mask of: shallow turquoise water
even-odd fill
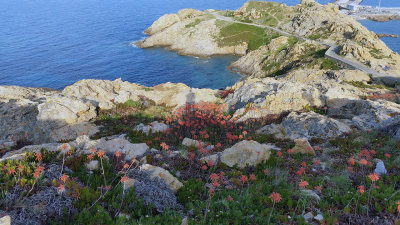
[[[79,80],[88,78],[101,79],[115,79],[120,77],[125,80],[146,85],[154,85],[166,82],[182,82],[193,87],[222,88],[233,84],[242,76],[229,72],[227,66],[236,58],[232,56],[220,56],[207,59],[199,59],[192,57],[179,56],[174,52],[159,48],[145,50],[129,46],[130,42],[144,38],[143,32],[154,20],[167,13],[174,13],[183,8],[194,8],[202,10],[211,8],[218,9],[235,9],[241,6],[246,0],[170,0],[166,1],[158,0],[115,0],[111,1],[91,0],[0,0],[0,85],[14,85],[40,87],[48,87],[60,89]],[[393,48],[399,52],[398,40],[383,39],[389,43],[393,42]],[[381,28],[383,24],[365,23],[368,28],[377,26]],[[288,0],[284,2],[290,5],[298,4],[299,0]],[[398,30],[400,24],[394,22],[390,26]],[[330,0],[321,0],[320,3],[326,3]]]

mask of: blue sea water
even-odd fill
[[[0,0],[0,85],[15,85],[37,87],[46,87],[61,89],[81,79],[108,79],[112,80],[120,77],[125,80],[146,85],[154,85],[166,82],[182,82],[193,87],[221,88],[231,85],[237,81],[242,76],[230,72],[226,67],[237,57],[231,56],[220,56],[204,59],[177,55],[176,53],[163,48],[143,49],[132,47],[130,42],[145,38],[144,30],[155,20],[166,13],[175,13],[183,8],[194,8],[202,10],[211,8],[218,9],[235,9],[241,6],[247,0],[167,0],[115,0],[111,1],[93,0]],[[284,0],[286,4],[293,5],[299,3],[299,0]],[[319,3],[326,3],[331,0],[320,0]],[[364,24],[369,27],[375,24]],[[396,23],[391,26],[400,27]]]
[[[381,7],[400,7],[400,1],[398,0],[362,0],[364,1],[360,4],[364,5],[377,6],[379,5],[379,2],[381,2]]]

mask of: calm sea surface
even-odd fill
[[[166,13],[174,13],[183,8],[194,8],[202,10],[211,8],[218,9],[235,9],[241,6],[246,0],[167,0],[115,0],[111,1],[91,0],[0,0],[0,85],[14,85],[40,87],[46,87],[61,89],[79,80],[88,78],[101,79],[115,79],[120,77],[125,80],[146,85],[154,85],[166,82],[182,82],[193,87],[223,88],[236,82],[241,76],[228,71],[227,66],[236,58],[232,56],[222,56],[205,59],[200,59],[192,57],[179,56],[174,52],[159,48],[145,50],[129,46],[130,42],[142,39],[146,36],[142,33],[156,19]],[[379,23],[367,21],[361,22],[371,30],[383,33],[399,33],[400,27],[399,21],[387,23]],[[385,38],[384,40],[393,49],[400,52],[399,39]],[[300,0],[286,0],[285,3],[292,5],[297,4]],[[320,3],[326,3],[330,0],[321,0]],[[381,0],[386,4],[390,0]]]

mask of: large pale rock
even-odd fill
[[[334,119],[312,112],[303,113],[299,114],[295,112],[292,112],[283,120],[281,124],[275,124],[267,125],[258,130],[257,132],[263,134],[273,134],[277,138],[286,139],[286,138],[294,140],[295,139],[304,138],[308,139],[315,138],[324,138],[324,139],[337,137],[343,134],[351,131],[350,127],[347,125]]]
[[[296,139],[294,140],[295,144],[295,147],[291,150],[293,150],[293,153],[310,154],[315,156],[316,154],[314,150],[310,144],[307,139]]]
[[[173,176],[166,170],[162,168],[154,166],[147,164],[145,164],[140,167],[140,170],[145,171],[149,173],[151,178],[157,178],[161,179],[169,186],[172,191],[176,193],[183,185],[182,183]]]
[[[60,95],[56,95],[48,98],[46,102],[38,105],[38,110],[39,112],[37,118],[38,121],[49,121],[59,122],[63,124],[75,124],[81,122],[85,122],[97,116],[96,109],[96,105],[94,105],[89,101],[73,97]]]
[[[237,166],[240,168],[244,168],[248,166],[255,166],[259,164],[268,160],[271,153],[271,149],[276,148],[273,145],[261,144],[255,141],[242,141],[229,148],[224,150],[219,156],[219,160],[223,163],[230,167]],[[211,155],[202,159],[204,161],[209,161],[209,160],[213,161],[217,158],[215,155]]]

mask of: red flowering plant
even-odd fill
[[[248,134],[246,130],[247,127],[251,126],[251,123],[237,123],[228,112],[228,108],[226,104],[204,103],[197,104],[187,104],[173,112],[171,117],[166,120],[170,124],[170,128],[165,133],[166,139],[172,144],[178,145],[185,137],[210,143],[214,145],[218,148],[225,145],[231,145],[248,138]]]

